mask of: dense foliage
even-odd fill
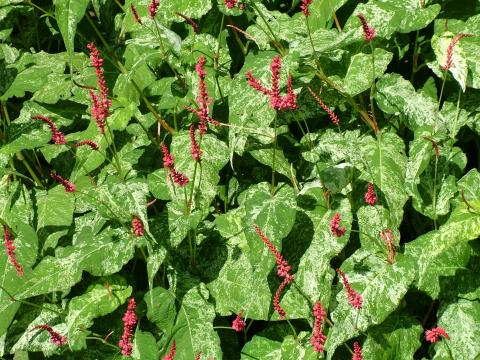
[[[0,355],[2,359],[193,359],[431,359],[472,360],[480,357],[480,65],[480,3],[476,0],[244,0],[0,0],[0,93],[2,125],[0,131],[0,217],[4,247],[0,248]]]

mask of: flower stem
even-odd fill
[[[20,300],[16,299],[13,295],[2,286],[0,284],[0,289],[5,292],[10,299],[11,301],[16,302],[22,303],[39,309],[42,310],[47,310],[57,314],[59,316],[63,319],[64,315],[60,312],[56,310],[46,307],[37,304],[24,300]]]
[[[271,196],[273,197],[275,194],[275,167],[276,155],[277,135],[277,120],[278,114],[275,115],[274,124],[274,135],[272,151],[272,168],[271,189]]]
[[[375,85],[376,87],[375,81],[376,77],[375,72],[375,49],[372,41],[370,41],[370,45],[372,53],[372,83],[370,93],[370,105],[372,117],[373,120],[376,124],[376,118],[374,105]]]

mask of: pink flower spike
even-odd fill
[[[62,346],[67,340],[67,337],[60,334],[54,330],[53,329],[50,325],[46,324],[44,324],[40,325],[34,326],[32,330],[36,329],[40,329],[45,330],[49,333],[52,344],[53,343],[58,346]]]
[[[456,45],[462,38],[467,37],[471,37],[476,36],[472,34],[460,33],[453,38],[449,45],[447,49],[446,61],[445,65],[441,66],[441,70],[447,71],[450,69],[453,64],[452,60],[453,54],[454,49]]]
[[[313,90],[309,87],[308,88],[308,89],[310,93],[314,98],[320,106],[329,116],[333,124],[338,125],[340,121],[339,117],[327,106]]]
[[[199,352],[196,354],[195,360],[200,360],[201,354],[203,353]]]
[[[254,225],[255,230],[262,240],[276,258],[277,268],[277,275],[282,278],[293,277],[290,273],[291,267],[276,248],[270,240],[266,237],[258,226],[259,225]]]
[[[367,22],[364,15],[361,13],[357,14],[357,16],[359,19],[361,23],[364,34],[365,41],[369,42],[373,40],[375,38],[376,34],[374,28],[370,27]]]
[[[50,128],[51,134],[51,140],[56,144],[62,145],[67,143],[66,142],[64,134],[60,131],[58,129],[51,119],[45,116],[39,115],[37,115],[32,117],[32,119],[44,121]]]
[[[152,0],[151,5],[150,3],[148,8],[149,12],[149,15],[151,19],[154,19],[156,14],[158,10],[159,4],[159,0]]]
[[[224,0],[224,2],[225,4],[228,9],[232,9],[237,4],[238,0]]]
[[[391,264],[395,262],[396,251],[394,237],[390,229],[386,229],[386,230],[380,232],[380,235],[386,246],[387,256],[387,262]]]
[[[369,182],[367,191],[364,196],[365,200],[365,202],[369,205],[374,206],[376,202],[377,199],[373,183]]]
[[[356,340],[353,345],[354,349],[354,353],[352,359],[353,360],[363,360],[363,357],[362,350],[358,342]]]
[[[326,311],[318,300],[314,305],[313,309],[314,323],[313,336],[309,339],[314,348],[314,352],[323,352],[326,339],[326,337],[323,333],[322,329],[326,316]]]
[[[273,299],[273,306],[275,310],[279,315],[280,319],[284,320],[286,317],[286,313],[284,309],[280,306],[280,297],[283,290],[286,286],[287,285],[293,281],[293,276],[289,274],[282,282],[277,289]]]
[[[331,229],[332,234],[336,236],[336,237],[340,237],[344,235],[346,231],[346,229],[347,228],[343,227],[340,228],[341,215],[337,212],[334,216],[330,221]]]
[[[339,273],[342,278],[343,283],[347,293],[348,302],[356,309],[360,309],[362,307],[363,299],[361,295],[359,293],[352,289],[343,271],[339,269],[336,269],[336,272]]]
[[[440,338],[450,339],[450,337],[448,333],[442,327],[438,326],[436,327],[425,331],[425,338],[428,342],[433,343],[437,342]]]
[[[164,168],[170,168],[170,169],[174,167],[174,157],[169,151],[165,144],[162,143],[163,161]]]
[[[195,129],[193,125],[191,125],[189,130],[190,134],[191,148],[191,153],[194,160],[198,162],[199,161],[201,160],[202,153],[203,153],[199,146],[199,145],[196,140],[195,133]]]
[[[252,73],[251,71],[247,71],[246,73],[246,77],[249,85],[256,90],[266,95],[270,96],[271,94],[271,90],[266,88],[262,86],[258,80],[254,78]]]
[[[54,171],[52,171],[50,175],[54,181],[58,182],[59,183],[64,186],[66,192],[75,192],[76,190],[76,185],[63,178],[63,177],[59,175]]]
[[[200,33],[200,28],[198,24],[192,19],[189,17],[182,14],[178,12],[175,13],[175,14],[183,18],[192,28],[195,33]]]
[[[308,8],[313,1],[314,0],[302,0],[301,9],[305,17],[308,17],[310,15],[309,8]]]
[[[144,235],[144,226],[141,220],[136,216],[134,216],[132,220],[132,234],[133,232],[134,236],[139,237]]]
[[[231,326],[235,331],[240,332],[245,328],[246,324],[244,320],[242,318],[242,311],[240,311],[237,315],[237,316],[233,321]]]
[[[141,19],[138,14],[134,5],[132,3],[130,6],[131,11],[135,21],[136,22],[141,25],[142,23]]]
[[[118,344],[121,349],[122,354],[125,356],[130,356],[132,352],[133,348],[133,344],[131,341],[135,328],[137,321],[137,317],[135,311],[136,307],[136,303],[133,297],[129,301],[127,309],[122,319],[124,324],[124,328],[122,337]]]
[[[162,359],[163,360],[174,360],[174,359],[176,352],[176,343],[174,339],[173,342],[172,342],[169,354],[164,356]]]
[[[104,127],[104,123],[106,119],[110,116],[110,108],[112,104],[111,100],[108,99],[108,90],[104,76],[104,72],[102,67],[104,62],[100,55],[99,51],[96,47],[94,43],[89,43],[87,46],[90,52],[90,58],[93,67],[94,65],[97,78],[98,86],[100,91],[100,95],[95,94],[92,89],[88,92],[92,101],[91,113],[93,118],[95,119],[99,128],[101,134],[105,134]]]
[[[95,151],[99,149],[99,147],[94,141],[90,140],[85,140],[81,141],[72,145],[72,147],[76,148],[87,145],[88,146],[93,150],[95,150]]]
[[[172,169],[171,174],[172,177],[174,182],[179,186],[182,187],[188,184],[189,182],[189,180],[187,176],[182,173],[178,172],[176,169]]]
[[[14,267],[18,275],[19,276],[23,276],[24,272],[22,267],[19,263],[16,258],[15,250],[16,248],[13,243],[13,239],[10,234],[6,225],[2,224],[4,236],[4,244],[6,249],[6,253],[8,258],[10,262]]]

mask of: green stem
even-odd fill
[[[45,189],[45,186],[37,176],[28,162],[23,155],[22,151],[20,151],[16,153],[16,156],[19,161],[20,160],[27,170],[32,178],[33,178],[36,184],[44,189]]]
[[[299,340],[295,329],[291,323],[288,318],[285,318],[285,319],[287,322],[293,333],[294,338],[297,343]]]
[[[94,337],[88,336],[90,337],[86,337],[86,339],[91,340],[96,340],[101,342],[105,345],[115,349],[115,350],[119,350],[120,348],[114,345],[107,342],[102,338]]]
[[[456,114],[454,122],[452,131],[450,136],[453,141],[455,141],[456,135],[456,129],[459,116],[460,112],[460,105],[462,90],[463,89],[459,88],[458,97],[457,99]]]
[[[231,327],[221,326],[213,326],[214,331],[215,329],[219,329],[232,330],[237,331]]]
[[[376,123],[376,118],[374,105],[375,85],[376,87],[375,81],[376,77],[375,72],[375,49],[372,41],[370,41],[370,45],[372,53],[372,83],[370,93],[370,104],[372,117],[374,122]]]
[[[447,77],[448,77],[448,72],[446,72],[445,71],[443,80],[439,97],[438,102],[437,111],[441,110],[440,109],[442,99],[445,85]],[[434,124],[433,133],[434,135],[436,133],[437,123],[437,117],[439,116],[435,116],[434,120]]]
[[[274,124],[274,138],[272,150],[272,168],[271,189],[271,196],[273,197],[275,194],[275,166],[276,156],[277,136],[277,120],[278,114],[275,115]]]
[[[115,142],[113,135],[113,132],[110,127],[108,121],[104,121],[107,127],[108,132],[111,138],[111,140],[113,151],[113,155],[117,166],[117,171],[122,181],[125,182],[125,180],[121,166],[116,147]],[[108,147],[108,140],[105,133],[104,132],[104,136]]]
[[[316,52],[313,40],[311,35],[311,31],[309,23],[308,17],[305,17],[306,26],[309,39],[312,47],[313,53],[314,57],[316,53]]]
[[[164,45],[163,41],[158,24],[155,18],[153,19],[154,21],[155,27],[157,31],[158,36],[161,50],[163,58],[166,59],[166,54]]]
[[[11,301],[16,302],[22,303],[39,309],[42,310],[47,310],[57,314],[58,315],[62,318],[65,316],[60,312],[56,310],[33,303],[25,300],[21,300],[15,299],[15,297],[8,291],[2,286],[0,284],[0,289],[5,292],[10,299]]]
[[[448,342],[446,339],[444,342],[446,346],[451,360],[455,360],[451,349],[449,345],[448,346]]]
[[[415,38],[413,53],[412,58],[412,72],[410,80],[410,81],[413,85],[415,75],[418,69],[417,70],[418,64],[418,56],[419,58],[418,49],[418,44],[419,30],[417,30]]]

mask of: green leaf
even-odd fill
[[[154,336],[149,332],[145,332],[140,330],[136,330],[134,338],[134,349],[132,355],[133,359],[140,360],[149,360],[158,359],[158,347]]]
[[[55,8],[55,17],[66,48],[70,58],[73,58],[74,50],[74,42],[77,26],[84,16],[87,8],[90,2],[89,0],[55,0],[53,1]]]
[[[375,50],[375,58],[374,62],[375,66],[375,77],[373,76],[372,55],[367,53],[359,53],[352,56],[345,78],[339,82],[340,87],[343,88],[346,93],[353,97],[367,90],[371,87],[373,80],[381,77],[386,70],[393,57],[392,53],[377,47]]]
[[[122,305],[131,294],[132,290],[131,286],[126,285],[124,279],[119,276],[112,276],[102,279],[94,284],[90,285],[85,293],[71,299],[68,305],[68,312],[65,321],[69,347],[75,352],[86,347],[86,338],[89,334],[88,330],[93,324],[93,320],[98,317],[106,315],[114,311],[121,305]]]
[[[144,299],[147,305],[147,318],[153,323],[162,331],[166,333],[170,333],[174,325],[177,314],[175,295],[170,291],[161,287],[156,287],[145,294]]]
[[[249,249],[249,258],[252,265],[257,267],[257,271],[266,276],[272,268],[275,263],[275,258],[255,231],[253,226],[256,225],[261,229],[263,233],[273,244],[280,252],[282,247],[282,239],[287,236],[294,224],[296,213],[296,206],[295,197],[292,189],[285,184],[277,184],[275,196],[271,196],[270,187],[267,183],[261,183],[257,186],[251,187],[245,195],[245,215],[243,222],[245,234]]]
[[[435,299],[439,296],[440,290],[439,282],[441,277],[454,275],[456,270],[460,267],[464,266],[468,262],[469,254],[465,249],[465,243],[480,236],[480,215],[476,213],[469,211],[465,205],[461,203],[452,213],[448,221],[437,230],[432,231],[420,236],[413,241],[405,245],[405,254],[416,260],[419,266],[415,267],[415,284],[418,289],[426,293]],[[478,201],[473,203],[477,205]]]
[[[241,355],[241,360],[257,359],[272,360],[277,360],[282,358],[282,354],[281,343],[267,338],[255,335],[250,341],[246,343],[242,350]]]
[[[438,325],[444,328],[450,336],[450,340],[442,340],[435,344],[435,353],[434,360],[446,360],[451,358],[447,344],[456,359],[476,359],[480,354],[480,345],[478,341],[480,334],[480,329],[478,325],[478,320],[480,317],[480,302],[476,301],[471,301],[460,299],[456,303],[444,304],[439,311],[439,316]]]
[[[427,125],[432,127],[437,116],[437,102],[422,92],[416,92],[412,84],[403,78],[398,74],[387,74],[380,78],[377,84],[376,100],[378,105],[381,110],[389,114],[400,113],[405,124],[410,130],[415,130],[419,127]]]
[[[464,197],[467,201],[480,200],[480,172],[476,169],[471,169],[468,173],[463,176],[457,183],[458,189],[463,192]]]
[[[365,4],[361,3],[357,6],[352,15],[344,26],[345,30],[352,28],[358,28],[358,34],[363,36],[360,22],[356,16],[359,13],[363,13],[370,27],[374,28],[378,37],[389,39],[395,32],[406,33],[422,29],[434,20],[441,10],[441,5],[435,4],[424,7],[416,0],[408,0],[404,1],[392,0],[372,0]]]
[[[208,291],[203,284],[192,288],[184,295],[180,309],[176,319],[175,325],[172,331],[172,335],[176,342],[183,345],[177,348],[177,355],[179,359],[193,359],[198,352],[202,352],[203,356],[218,358],[222,358],[222,352],[218,335],[213,328],[213,321],[215,317],[214,306],[208,302]]]
[[[37,211],[37,231],[43,243],[43,250],[56,247],[58,239],[68,233],[68,230],[73,221],[73,217],[75,197],[73,193],[66,192],[63,186],[58,185],[48,191],[40,191],[36,193]]]
[[[367,338],[362,347],[362,351],[365,358],[375,359],[380,358],[387,360],[406,359],[413,359],[416,351],[421,345],[420,338],[423,331],[421,324],[414,318],[396,311],[391,315],[381,324],[369,329]]]
[[[372,326],[380,324],[399,306],[400,302],[414,279],[414,274],[411,270],[414,266],[415,262],[413,258],[397,254],[396,261],[393,265],[388,264],[384,259],[373,256],[361,248],[342,264],[342,270],[344,270],[352,288],[363,296],[363,307],[357,312],[347,301],[347,294],[343,285],[336,298],[339,306],[330,314],[335,325],[328,335],[325,347],[327,354],[327,359],[332,359],[336,348],[347,340],[359,335],[360,331],[364,332]],[[365,270],[361,272],[353,272],[358,266]]]
[[[14,317],[21,303],[16,302],[12,302],[10,297],[4,289],[12,294],[25,285],[25,279],[31,271],[31,268],[37,260],[38,242],[37,235],[32,227],[26,224],[17,222],[10,225],[13,229],[12,237],[14,246],[16,247],[15,252],[17,261],[22,267],[24,271],[24,275],[20,278],[15,269],[9,260],[5,251],[0,251],[0,284],[3,288],[0,288],[0,312],[2,315],[0,318],[0,336],[3,336]]]
[[[310,360],[317,360],[319,356],[314,350],[309,340],[312,333],[302,332],[298,336],[301,343],[295,339],[292,335],[285,337],[283,342],[281,346],[282,354],[282,359],[287,359]]]
[[[285,176],[290,179],[295,176],[296,171],[286,158],[284,154],[283,150],[275,148],[275,171]],[[265,165],[272,167],[273,161],[272,148],[266,148],[262,149],[249,150],[249,152],[256,160]]]
[[[227,246],[209,248],[207,261],[211,257],[212,261],[208,263],[208,271],[212,271],[212,275],[215,279],[207,285],[215,301],[215,311],[224,316],[243,310],[245,316],[251,319],[266,320],[270,312],[271,292],[265,273],[258,274],[255,267],[249,260],[249,249],[243,228],[242,219],[246,210],[241,206],[217,217],[215,221],[216,228],[227,242]]]
[[[327,210],[328,206],[324,197],[324,192],[317,182],[306,184],[298,196],[298,209],[296,222],[290,234],[284,241],[284,248],[285,258],[292,264],[298,263],[298,269],[295,274],[295,283],[312,302],[319,300],[327,309],[330,301],[332,289],[332,283],[335,273],[330,264],[331,260],[340,253],[347,243],[350,236],[352,217],[349,201],[345,198],[334,202],[331,210]],[[311,304],[299,293],[296,287],[291,287],[282,298],[281,303],[290,318],[309,318],[312,312]],[[343,236],[337,237],[331,233],[330,222],[336,212],[341,214],[341,226],[347,229]]]

